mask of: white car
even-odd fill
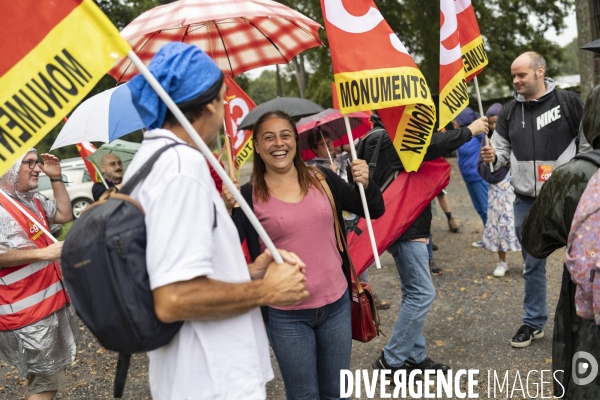
[[[73,218],[77,219],[83,210],[89,205],[93,203],[92,187],[94,183],[91,178],[87,170],[84,166],[83,168],[65,169],[62,170],[62,180],[66,182],[65,185],[71,200]],[[48,198],[54,198],[54,196],[49,177],[43,173],[40,173],[39,180],[38,192]]]

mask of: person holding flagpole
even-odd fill
[[[10,200],[5,195],[27,211],[43,226],[48,229],[52,223],[62,224],[72,220],[71,202],[61,177],[61,169],[59,161],[54,155],[42,154],[44,164],[40,163],[35,149],[31,149],[0,178],[0,233],[0,351],[9,362],[16,367],[20,374],[27,376],[26,399],[31,400],[50,400],[66,385],[65,370],[75,359],[79,328],[69,297],[62,283],[62,274],[58,263],[62,250],[62,242],[55,242],[44,233]],[[49,200],[37,192],[38,178],[42,171],[50,178],[55,199]]]
[[[265,383],[273,378],[266,333],[258,306],[285,306],[306,298],[304,265],[296,255],[279,250],[285,262],[276,264],[270,252],[264,251],[249,266],[245,262],[241,247],[236,242],[237,232],[210,175],[208,163],[185,128],[141,74],[129,81],[133,102],[147,128],[142,144],[128,168],[124,178],[125,183],[160,149],[169,144],[179,144],[165,151],[153,165],[152,170],[130,195],[144,209],[147,235],[146,264],[156,315],[165,324],[183,320],[183,325],[170,343],[148,353],[150,387],[153,399],[266,399]],[[223,123],[225,86],[223,74],[209,56],[197,47],[174,41],[163,46],[153,58],[148,68],[208,146],[214,143]]]
[[[349,184],[327,167],[319,166],[317,172],[304,164],[295,123],[288,114],[278,111],[264,113],[253,126],[254,151],[253,180],[241,187],[241,192],[276,245],[292,251],[306,263],[306,285],[310,294],[308,298],[287,306],[269,306],[263,311],[270,343],[279,365],[288,400],[305,399],[340,399],[340,370],[349,369],[352,345],[350,261],[335,230],[335,218],[343,225],[342,211],[347,211],[364,217],[364,212],[357,185]],[[381,192],[369,175],[369,167],[364,160],[354,160],[351,165],[351,172],[355,182],[363,183],[371,215],[376,219],[384,214],[385,207]],[[232,212],[241,240],[246,239],[251,258],[255,259],[265,247],[240,208],[234,207],[234,200],[224,187],[224,198]],[[319,173],[331,191],[335,208],[330,203],[325,187],[320,181]]]
[[[387,344],[373,365],[374,369],[398,371],[396,370],[406,370],[408,376],[412,370],[439,370],[445,373],[450,367],[444,364],[438,363],[426,356],[425,351],[426,342],[422,331],[427,314],[436,296],[436,293],[429,266],[429,256],[427,247],[429,243],[432,216],[430,203],[411,225],[388,249],[393,256],[401,280],[402,302],[400,311]],[[453,130],[435,133],[424,157],[425,161],[433,160],[455,150],[476,136],[488,131],[488,124],[486,116],[474,121],[468,126]],[[386,129],[378,118],[373,118],[379,114],[374,113],[372,119],[375,125]]]

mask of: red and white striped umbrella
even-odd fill
[[[121,34],[129,43],[144,63],[148,64],[155,53],[166,43],[176,41],[197,45],[213,59],[226,76],[235,76],[252,69],[268,65],[288,63],[294,56],[307,49],[322,45],[318,34],[319,24],[290,8],[271,0],[179,0],[179,1],[151,9],[142,14],[124,28]],[[108,73],[120,82],[129,81],[138,71],[128,59],[124,58]]]

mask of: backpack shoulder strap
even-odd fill
[[[573,138],[578,138],[579,131],[573,119],[572,115],[574,115],[572,108],[570,99],[567,91],[560,89],[556,88],[555,91],[557,98],[568,124]]]
[[[590,162],[600,168],[600,149],[596,149],[589,152],[584,153],[580,153],[575,156],[574,159],[579,159],[584,160]]]
[[[505,119],[506,121],[510,121],[514,113],[517,103],[516,99],[511,99],[505,106],[507,111],[505,115]]]
[[[146,178],[151,171],[156,160],[168,149],[178,145],[187,145],[179,142],[175,142],[164,146],[154,153],[142,166],[122,188],[119,192],[126,195],[130,195],[134,188],[142,181]]]

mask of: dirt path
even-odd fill
[[[554,314],[560,286],[562,252],[556,252],[548,261],[548,303],[550,318],[545,331],[546,337],[523,349],[513,349],[508,342],[521,324],[523,289],[523,265],[520,253],[508,253],[507,258],[510,269],[505,278],[493,278],[491,274],[497,262],[497,256],[491,252],[471,247],[471,242],[481,239],[482,223],[472,206],[454,159],[449,159],[452,166],[452,179],[448,189],[453,215],[460,223],[460,232],[456,234],[448,232],[446,220],[439,207],[432,226],[434,242],[440,249],[434,253],[434,260],[445,270],[443,275],[433,277],[438,294],[426,321],[424,332],[427,343],[427,355],[433,359],[450,365],[455,369],[479,369],[480,384],[475,388],[480,398],[487,398],[487,370],[495,370],[502,375],[509,370],[511,388],[518,369],[525,386],[525,375],[531,370],[547,370],[551,368],[551,341]],[[59,399],[97,399],[112,398],[112,385],[117,355],[103,350],[89,332],[81,326],[82,338],[77,359],[67,370],[68,388],[58,395]],[[392,303],[391,309],[380,311],[383,331],[389,336],[400,307],[400,282],[392,257],[384,252],[381,270],[370,269],[371,281],[379,297]],[[141,354],[133,357],[124,397],[131,399],[148,399],[150,395],[147,379],[147,357]],[[352,369],[370,369],[388,339],[380,336],[367,344],[353,342]],[[24,397],[25,382],[17,377],[16,370],[0,358],[0,399],[16,399]],[[273,356],[272,358],[277,378],[268,384],[269,399],[285,399],[283,385]],[[550,384],[545,384],[545,396],[550,395]],[[540,383],[539,374],[531,379]],[[535,387],[530,383],[532,398]],[[522,394],[518,390],[514,396]]]

